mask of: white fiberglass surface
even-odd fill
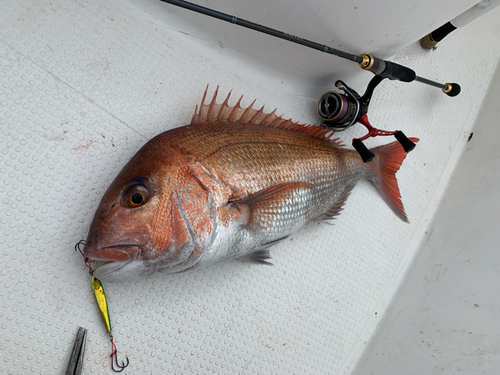
[[[98,203],[109,183],[135,152],[154,135],[188,123],[208,83],[212,92],[218,84],[221,100],[232,89],[235,98],[244,95],[244,106],[257,97],[256,104],[302,122],[318,123],[315,112],[316,97],[307,96],[309,88],[282,91],[280,86],[258,85],[259,80],[238,73],[237,60],[218,64],[178,31],[128,14],[115,2],[107,8],[88,1],[5,1],[0,4],[1,23],[0,34],[0,249],[2,256],[0,271],[0,373],[62,373],[67,364],[78,326],[87,327],[88,335],[84,373],[111,373],[109,362],[110,346],[90,287],[90,278],[74,244],[85,237]],[[440,90],[417,83],[383,82],[375,93],[370,110],[371,123],[382,128],[397,129],[421,139],[416,149],[409,154],[397,176],[410,225],[402,222],[387,207],[371,184],[362,182],[354,190],[335,225],[314,222],[271,249],[273,268],[233,260],[176,275],[159,274],[143,279],[105,284],[114,336],[121,358],[130,357],[126,374],[203,373],[335,373],[350,372],[392,296],[433,215],[451,173],[463,149],[500,52],[498,10],[452,34],[436,51],[424,51],[415,43],[401,50],[392,60],[412,68],[428,79],[461,83],[462,93],[456,98],[448,98]],[[338,135],[347,143],[364,133],[356,127]],[[388,142],[379,138],[366,142],[370,147]],[[358,72],[365,82],[370,73]],[[338,59],[332,56],[332,72]]]
[[[500,81],[500,65],[498,65],[463,155],[460,160],[444,195],[443,202],[434,219],[422,247],[419,251],[392,303],[354,373],[359,374],[401,374],[402,368],[406,374],[494,374],[498,372],[500,361],[498,347],[500,307],[497,296],[499,278],[500,254],[498,250],[500,239],[500,157],[497,144],[500,134],[499,119]]]

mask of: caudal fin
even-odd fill
[[[403,148],[398,141],[389,144],[377,147],[371,150],[375,155],[375,159],[368,164],[374,173],[372,180],[377,187],[384,200],[398,217],[405,222],[409,222],[408,221],[401,199],[401,197],[395,174],[399,169],[407,153]],[[414,143],[418,142],[419,138],[408,138]]]

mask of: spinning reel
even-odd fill
[[[354,90],[345,84],[342,80],[338,80],[335,85],[344,93],[333,91],[326,92],[319,100],[317,106],[317,111],[323,125],[337,131],[342,131],[359,122],[367,128],[368,132],[365,136],[353,139],[352,145],[358,152],[365,163],[370,162],[376,156],[362,142],[370,137],[394,135],[403,147],[406,152],[413,150],[416,145],[406,137],[402,131],[385,131],[372,127],[368,120],[367,114],[370,101],[375,88],[385,78],[376,74],[369,83],[363,96],[361,96]]]

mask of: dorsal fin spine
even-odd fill
[[[259,125],[269,125],[265,123],[273,116],[274,116],[277,109],[275,108],[271,113],[267,114],[267,115],[262,121]],[[264,109],[264,106],[263,107]]]
[[[341,147],[346,146],[337,138],[333,138],[334,131],[324,126],[315,126],[294,122],[290,119],[284,119],[283,116],[276,116],[276,108],[269,114],[264,113],[264,106],[258,110],[252,108],[256,100],[254,100],[251,105],[244,109],[241,107],[242,95],[234,107],[228,105],[229,100],[232,90],[227,96],[225,100],[222,104],[216,104],[219,86],[216,89],[210,104],[205,104],[208,89],[208,85],[202,97],[201,107],[197,106],[191,122],[192,125],[200,124],[204,122],[218,121],[227,122],[236,122],[267,126],[273,128],[297,132],[322,140],[326,141],[337,147]]]
[[[216,99],[218,92],[219,86],[217,86],[216,90],[215,90],[213,98],[209,106],[208,113],[207,112],[207,117],[209,120],[213,120],[212,116],[214,107],[216,103]]]
[[[280,123],[280,121],[283,121],[282,117],[280,116],[278,117],[268,125],[271,127],[278,127],[278,123]]]
[[[253,108],[253,106],[256,101],[256,98],[245,110],[242,115],[238,121],[241,122],[245,122],[246,118],[250,112]],[[249,122],[252,123],[251,119]]]
[[[238,109],[242,109],[240,105],[240,103],[243,97],[243,95],[242,95],[235,106],[234,106],[232,111],[228,119],[229,122],[234,121],[235,116],[238,111]]]
[[[256,114],[251,118],[250,123],[255,123],[258,118],[263,112],[265,106],[262,106],[260,110],[256,112]]]
[[[197,120],[197,123],[200,123],[202,120],[202,113],[204,108],[204,104],[208,89],[209,85],[207,83],[207,86],[202,98],[202,103],[201,101],[200,109]]]
[[[196,105],[195,111],[192,117],[192,119],[191,123],[193,124],[198,123],[198,105]]]
[[[229,108],[228,103],[230,96],[232,92],[232,89],[227,96],[224,102],[221,106],[217,119],[219,121],[221,121],[223,118],[224,113],[227,107],[228,108]]]

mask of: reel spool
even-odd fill
[[[338,131],[344,130],[352,125],[352,121],[356,118],[356,114],[358,110],[359,103],[348,97],[335,91],[328,91],[320,99],[317,106],[317,111],[320,118],[322,120],[326,123],[328,123],[328,127],[336,129]]]
[[[362,97],[354,90],[348,86],[342,81],[337,81],[335,85],[344,92],[328,91],[322,95],[317,104],[317,113],[321,120],[323,125],[336,131],[342,131],[359,122],[367,128],[368,132],[365,136],[353,139],[352,145],[358,152],[365,163],[370,162],[376,156],[364,145],[363,141],[370,137],[393,135],[400,143],[407,153],[415,148],[415,144],[406,137],[402,131],[386,131],[375,128],[369,123],[367,115],[369,104],[375,88],[384,78],[380,76],[375,76],[369,83],[365,93]]]
[[[335,130],[340,131],[344,130],[353,125],[359,120],[361,108],[360,97],[355,91],[350,89],[341,81],[337,81],[335,85],[345,93],[342,94],[336,91],[329,91],[322,95],[317,104],[317,112],[324,125]]]

